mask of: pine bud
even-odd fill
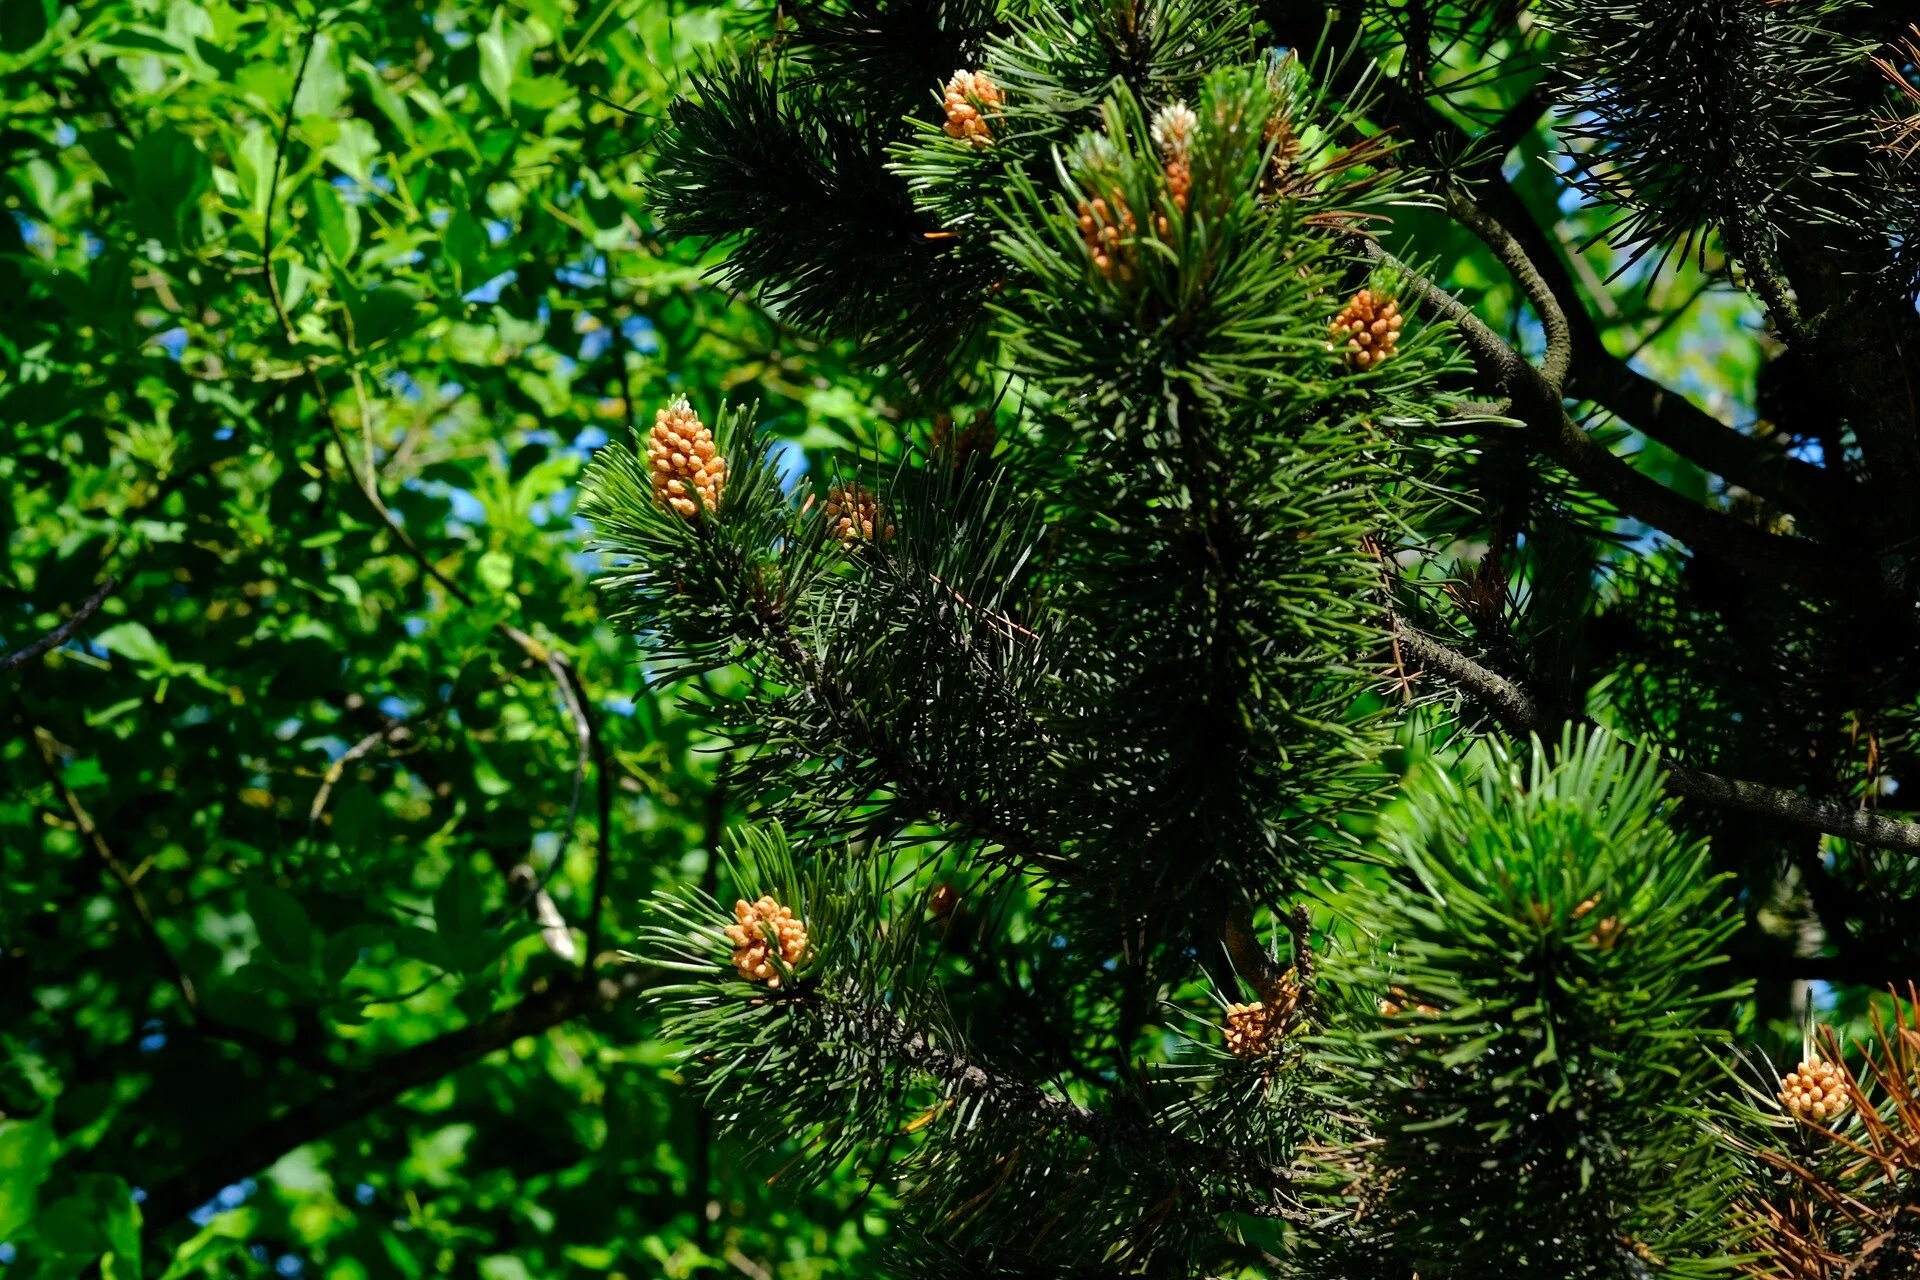
[[[1397,1018],[1410,1010],[1425,1017],[1434,1017],[1439,1015],[1441,1011],[1438,1007],[1422,1002],[1408,994],[1404,987],[1393,986],[1389,988],[1392,998],[1382,998],[1379,1002],[1379,1013],[1384,1018]]]
[[[849,485],[835,485],[830,488],[825,509],[825,516],[830,536],[844,545],[875,538],[892,539],[896,529],[876,496],[858,483]]]
[[[1850,1107],[1850,1090],[1842,1068],[1816,1057],[1801,1060],[1797,1070],[1786,1075],[1777,1098],[1788,1112],[1803,1122],[1818,1123],[1836,1119]]]
[[[943,103],[947,119],[943,127],[947,135],[976,147],[991,146],[992,136],[986,117],[997,113],[1004,100],[1002,90],[983,72],[959,70],[946,82],[943,92]]]
[[[935,919],[944,920],[951,916],[959,900],[959,894],[949,882],[939,882],[928,892],[927,905],[929,912]]]
[[[1377,366],[1394,352],[1403,321],[1396,300],[1363,287],[1338,314],[1331,324],[1329,350],[1344,350],[1349,364],[1363,370]]]
[[[1195,112],[1182,102],[1174,102],[1162,108],[1154,117],[1151,126],[1151,135],[1163,161],[1169,192],[1175,206],[1183,212],[1187,210],[1192,178],[1192,148],[1198,125],[1198,118]]]
[[[931,444],[934,453],[948,453],[955,468],[962,467],[976,460],[990,460],[997,442],[997,431],[989,410],[983,409],[974,414],[968,425],[956,433],[952,416],[941,412],[933,416]]]
[[[663,509],[670,509],[686,519],[696,519],[703,508],[710,513],[717,510],[724,490],[726,463],[717,453],[713,437],[685,398],[678,398],[659,411],[649,437],[647,452],[654,502]]]
[[[741,979],[763,983],[776,991],[781,985],[781,977],[771,958],[775,953],[789,971],[796,969],[809,957],[809,940],[805,925],[793,916],[791,911],[769,896],[763,896],[753,903],[738,899],[734,908],[735,924],[724,927],[722,932],[733,947],[732,962]],[[773,934],[773,943],[768,938],[769,928]]]
[[[1275,1019],[1272,1011],[1262,1001],[1249,1004],[1228,1004],[1222,1029],[1226,1045],[1230,1052],[1239,1058],[1251,1059],[1263,1056],[1269,1051],[1275,1030]]]
[[[1079,228],[1092,260],[1099,271],[1110,279],[1131,280],[1132,270],[1128,259],[1128,248],[1122,241],[1133,234],[1136,224],[1131,211],[1117,190],[1112,193],[1112,200],[1102,197],[1078,202],[1077,211]]]

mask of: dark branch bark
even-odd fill
[[[10,654],[0,655],[0,675],[34,660],[65,643],[98,611],[119,586],[119,578],[110,574],[75,610],[72,616],[35,641]]]
[[[1790,791],[1666,762],[1667,790],[1674,795],[1824,833],[1869,846],[1920,854],[1920,823],[1890,817],[1835,801],[1813,799]],[[1508,731],[1519,735],[1550,732],[1556,724],[1522,688],[1439,642],[1395,621],[1395,635],[1403,654],[1480,703]]]
[[[1811,540],[1769,533],[1673,491],[1603,446],[1569,416],[1546,370],[1537,369],[1458,300],[1371,241],[1367,254],[1398,269],[1440,315],[1456,323],[1482,376],[1506,395],[1505,411],[1524,424],[1531,445],[1626,513],[1700,551],[1753,573],[1826,598],[1841,595],[1878,599],[1886,597],[1887,583],[1871,566]]]
[[[1426,140],[1437,168],[1447,169],[1448,158],[1480,154],[1481,162],[1464,171],[1453,169],[1487,211],[1513,234],[1570,323],[1571,359],[1566,390],[1596,404],[1697,465],[1796,514],[1835,529],[1861,530],[1872,508],[1861,500],[1861,487],[1844,477],[1789,455],[1772,442],[1743,434],[1609,351],[1559,250],[1500,170],[1504,158],[1537,116],[1538,85],[1481,139],[1474,138],[1425,99],[1389,77],[1375,85],[1378,117],[1405,138]],[[1328,6],[1301,0],[1266,0],[1261,12],[1280,43],[1299,48],[1327,47],[1360,49],[1364,44],[1356,11],[1347,7],[1328,24]],[[1348,68],[1350,75],[1364,76],[1367,60],[1355,57]]]
[[[334,1087],[241,1136],[237,1141],[205,1155],[151,1189],[143,1208],[146,1221],[157,1226],[168,1225],[209,1200],[223,1188],[263,1169],[287,1154],[387,1105],[409,1090],[433,1082],[516,1041],[633,997],[656,980],[654,971],[633,966],[597,980],[577,979],[540,991],[482,1021],[364,1064],[341,1078]]]

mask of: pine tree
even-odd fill
[[[584,507],[613,561],[608,601],[644,644],[649,680],[678,683],[724,733],[739,818],[721,893],[691,888],[653,901],[638,953],[687,977],[662,995],[664,1023],[712,1110],[797,1179],[850,1165],[898,1200],[882,1274],[1412,1277],[1907,1276],[1919,1256],[1911,992],[1865,1059],[1835,1028],[1920,957],[1909,896],[1920,824],[1878,811],[1915,773],[1920,681],[1912,564],[1920,473],[1920,73],[1899,6],[1858,0],[1371,0],[1326,7],[1275,0],[806,0],[674,106],[652,193],[666,230],[716,243],[718,271],[817,340],[858,345],[898,430],[797,464],[751,406],[666,405],[650,435],[601,450],[583,483]],[[1753,422],[1731,427],[1614,350],[1603,318],[1642,308],[1650,342],[1687,310],[1650,300],[1682,274],[1737,300],[1766,328]],[[1815,977],[1854,985],[1825,1030],[1786,1037]],[[1561,244],[1541,202],[1579,211],[1586,242]]]

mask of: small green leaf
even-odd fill
[[[382,284],[349,304],[355,344],[364,350],[398,334],[410,327],[415,317],[416,308],[421,299],[419,293],[410,287],[396,284]]]
[[[0,1240],[8,1239],[34,1221],[39,1190],[57,1154],[57,1144],[53,1131],[50,1111],[43,1111],[32,1119],[0,1121]]]
[[[312,961],[314,948],[312,925],[305,909],[293,895],[264,881],[255,880],[248,883],[245,891],[248,911],[254,922],[263,948],[272,959],[294,968],[304,968]]]
[[[118,624],[100,633],[95,641],[101,648],[141,665],[162,670],[171,670],[174,664],[169,652],[141,622],[131,621]]]
[[[513,585],[513,560],[509,554],[501,550],[492,550],[480,557],[476,565],[476,573],[482,584],[492,593],[503,594],[511,590]]]
[[[517,62],[525,43],[524,36],[517,31],[509,34],[500,11],[496,10],[491,27],[477,38],[482,83],[504,112],[511,112],[511,93]]]
[[[451,955],[464,964],[467,957],[478,952],[484,941],[485,919],[481,887],[469,864],[463,859],[456,861],[451,872],[434,894],[434,915],[436,927]]]
[[[322,246],[332,261],[343,269],[350,270],[359,245],[361,230],[359,209],[345,201],[331,183],[316,180],[312,185],[316,226]]]

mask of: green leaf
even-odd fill
[[[7,0],[6,4],[0,4],[0,50],[9,53],[22,53],[34,47],[44,39],[50,28],[51,0]]]
[[[145,666],[169,672],[175,667],[169,650],[154,637],[144,624],[135,620],[118,624],[100,633],[94,642],[109,652]]]
[[[0,1240],[8,1239],[33,1222],[40,1188],[56,1156],[58,1147],[53,1130],[50,1110],[44,1110],[32,1119],[0,1121]]]
[[[505,551],[493,550],[480,557],[476,565],[476,573],[482,584],[492,593],[504,594],[512,590],[514,573],[513,568],[513,558]]]
[[[347,97],[347,85],[333,39],[323,32],[314,36],[312,52],[293,107],[296,117],[331,116],[341,108]]]
[[[481,281],[480,269],[489,251],[488,237],[480,221],[467,211],[461,210],[449,220],[442,237],[443,254],[454,269],[456,288],[462,291]]]
[[[504,112],[511,113],[512,87],[521,56],[530,42],[523,30],[515,23],[510,31],[501,10],[496,9],[491,26],[477,38],[481,82]]]
[[[134,147],[131,213],[139,232],[169,244],[181,243],[187,236],[189,220],[212,181],[212,163],[188,135],[164,125],[145,134]]]
[[[483,951],[485,940],[485,909],[481,886],[466,859],[458,859],[447,877],[436,890],[433,901],[435,925],[451,955],[461,967],[467,967]]]
[[[311,186],[317,231],[323,248],[335,264],[349,272],[359,245],[361,231],[359,209],[345,201],[331,183],[315,179]]]
[[[419,292],[408,286],[396,284],[382,284],[356,299],[348,301],[353,323],[353,336],[356,346],[364,351],[409,329],[416,318],[416,309],[421,300]]]
[[[263,948],[272,959],[293,968],[305,968],[311,961],[314,953],[312,925],[305,908],[292,894],[263,880],[255,879],[247,884],[245,892],[248,913],[253,920]]]
[[[372,181],[372,166],[382,149],[373,126],[365,120],[351,118],[339,122],[339,135],[323,152],[325,158],[364,186],[370,186]]]

